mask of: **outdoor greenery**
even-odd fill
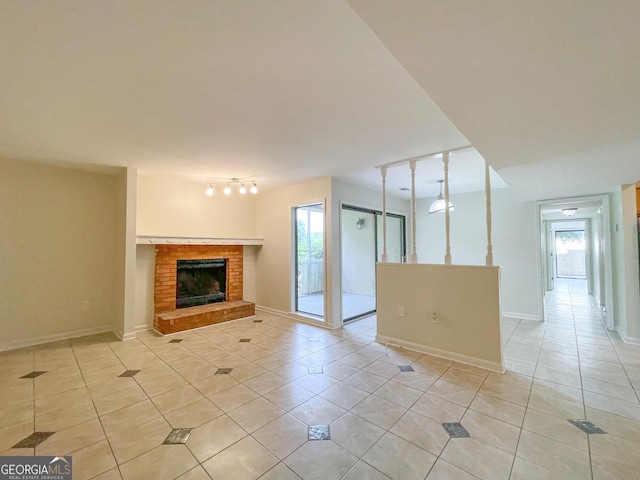
[[[306,222],[299,220],[297,222],[297,241],[298,259],[299,261],[309,259],[323,259],[323,236],[321,232],[313,232],[309,235],[307,235],[307,227]],[[310,240],[310,245],[308,245],[308,240]]]
[[[559,240],[565,243],[581,243],[585,241],[585,230],[577,230],[575,231],[556,231],[556,241]]]

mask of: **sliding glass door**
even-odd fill
[[[388,262],[395,263],[401,263],[405,261],[406,253],[405,234],[406,236],[405,223],[405,217],[399,215],[387,214],[386,224],[387,234],[387,250]],[[382,217],[382,212],[376,212],[377,221],[377,243],[379,247],[376,258],[379,263],[382,259],[383,240]]]
[[[380,260],[382,253],[382,221],[381,212],[347,205],[343,205],[341,215],[342,283],[342,316],[343,322],[354,320],[376,312],[376,282],[375,263]],[[404,257],[405,240],[404,216],[387,214],[387,252],[390,262],[401,262]]]

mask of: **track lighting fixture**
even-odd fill
[[[215,185],[225,185],[223,192],[226,195],[231,195],[232,191],[232,187],[234,184],[238,184],[238,193],[244,196],[247,192],[247,186],[245,186],[245,182],[238,178],[235,177],[228,180],[217,182],[209,183],[209,187],[205,191],[208,196],[213,196],[215,192]],[[258,189],[256,181],[251,181],[251,185],[248,189],[250,193],[254,195],[258,193]]]

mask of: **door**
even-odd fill
[[[295,311],[324,318],[324,218],[323,204],[318,204],[294,207],[295,247]]]
[[[346,205],[342,205],[341,216],[342,292],[342,317],[344,323],[376,312],[376,288],[375,267],[376,261],[381,261],[382,251],[382,213],[379,211]],[[387,252],[389,262],[402,262],[405,256],[405,217],[400,215],[387,214]]]
[[[375,271],[376,245],[376,215],[372,212],[343,207],[341,219],[342,271],[342,312],[343,322],[376,312],[376,299],[375,290],[376,286]]]
[[[573,230],[555,230],[555,236],[554,236],[556,256],[555,257],[555,276],[558,278],[572,278],[587,279],[586,242],[585,230]]]

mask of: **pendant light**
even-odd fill
[[[437,180],[440,184],[440,191],[438,196],[435,200],[431,205],[429,210],[429,214],[444,212],[446,209],[446,203],[442,193],[442,188],[444,180]],[[454,212],[454,208],[453,204],[449,201],[448,207],[450,212]]]

